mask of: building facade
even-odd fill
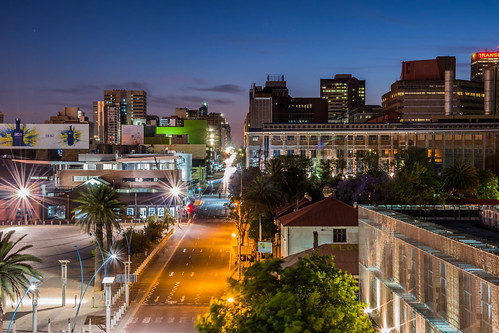
[[[61,113],[59,111],[57,116],[51,116],[50,119],[45,121],[46,124],[59,124],[82,123],[88,123],[88,117],[86,117],[84,112],[78,107],[62,107]]]
[[[402,214],[386,209],[367,206],[360,206],[359,211],[359,255],[360,293],[362,301],[367,304],[366,311],[384,332],[446,332],[491,333],[499,331],[499,252],[496,244],[485,243],[469,235],[428,222],[423,222]]]
[[[320,159],[345,159],[346,166],[345,173],[352,175],[363,168],[356,156],[368,151],[377,151],[380,162],[380,167],[388,172],[398,152],[414,147],[427,149],[429,157],[433,157],[438,167],[445,168],[452,165],[456,162],[464,162],[480,169],[489,169],[499,172],[499,122],[485,123],[430,123],[410,124],[400,123],[378,124],[313,124],[301,125],[279,124],[269,124],[258,130],[252,130],[245,133],[246,161],[247,166],[263,166],[267,160],[280,155],[301,155],[312,159],[316,165]]]
[[[472,81],[481,82],[483,81],[484,70],[491,65],[495,65],[499,64],[499,52],[476,52],[471,57],[471,74],[470,78]]]
[[[327,123],[342,123],[346,121],[346,112],[365,105],[365,80],[359,80],[350,74],[338,74],[332,79],[320,79],[320,98],[327,100]]]
[[[499,65],[488,66],[484,71],[483,77],[484,85],[484,114],[487,115],[494,115],[494,116],[499,114]]]
[[[120,107],[120,124],[133,125],[137,124],[137,121],[145,123],[147,116],[147,95],[145,91],[141,90],[104,90],[104,99],[105,105],[119,103]]]

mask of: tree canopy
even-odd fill
[[[256,263],[246,270],[243,281],[230,280],[234,293],[211,302],[209,313],[197,319],[196,328],[201,332],[207,333],[224,332],[230,333],[255,332],[311,333],[320,332],[374,332],[369,319],[363,312],[364,304],[358,301],[356,295],[358,289],[356,280],[349,274],[334,267],[332,257],[313,254],[299,260],[298,267],[282,269],[282,261],[277,259],[269,261]],[[230,296],[234,302],[228,302]]]

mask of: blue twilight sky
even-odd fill
[[[207,100],[210,112],[222,112],[230,122],[235,143],[242,144],[242,122],[248,110],[248,91],[252,83],[264,84],[267,74],[284,74],[291,94],[295,97],[319,97],[319,78],[328,78],[340,73],[350,73],[366,82],[367,104],[381,104],[381,97],[400,76],[401,62],[406,60],[429,59],[442,55],[457,56],[457,78],[469,79],[470,56],[473,52],[486,49],[495,50],[499,45],[498,1],[283,1],[105,1],[46,1],[3,0],[0,12],[0,112],[4,112],[7,122],[19,116],[25,122],[42,122],[58,112],[62,106],[79,106],[92,118],[92,101],[103,100],[103,89],[145,89],[148,94],[148,113],[163,116],[172,115],[175,107],[197,108]]]

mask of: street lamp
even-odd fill
[[[175,186],[171,188],[170,193],[174,198],[175,200],[175,214],[177,222],[179,222],[178,209],[178,197],[180,196],[181,192],[179,187]]]
[[[38,287],[40,283],[40,280],[34,277],[30,277],[30,282],[32,287],[30,289],[32,293],[32,304],[33,308],[32,321],[32,332],[35,333],[37,332],[37,314],[38,294]]]
[[[62,306],[64,307],[66,304],[66,295],[67,275],[67,264],[71,261],[67,260],[59,260],[59,261],[61,264],[61,271],[62,291]]]
[[[21,187],[16,191],[16,195],[23,201],[24,205],[24,214],[25,224],[28,224],[27,219],[27,201],[29,197],[30,193],[29,189],[25,187]]]

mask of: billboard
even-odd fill
[[[89,149],[89,124],[21,124],[21,120],[16,120],[16,124],[0,124],[0,149]]]
[[[272,242],[268,242],[260,241],[258,243],[258,252],[263,253],[272,253]]]
[[[121,144],[124,145],[139,145],[144,144],[144,126],[142,125],[122,125],[121,128]]]

